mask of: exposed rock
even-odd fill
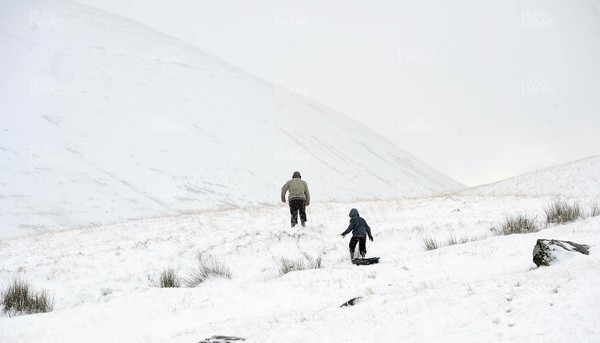
[[[236,337],[232,336],[226,336],[216,335],[199,342],[200,343],[235,343],[245,341],[245,338]]]
[[[587,255],[589,255],[589,245],[580,244],[569,241],[565,241],[549,239],[538,239],[533,250],[533,262],[538,266],[548,266],[566,254],[571,254],[575,252]]]
[[[361,297],[355,297],[342,304],[340,307],[353,306],[357,303],[363,298]]]

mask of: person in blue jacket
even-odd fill
[[[372,242],[373,239],[370,228],[366,221],[362,217],[361,218],[356,208],[352,208],[349,214],[350,222],[348,228],[340,235],[343,237],[352,231],[352,237],[349,244],[350,258],[353,259],[355,250],[357,243],[359,244],[359,252],[361,257],[364,258],[366,254],[366,240],[367,236]]]

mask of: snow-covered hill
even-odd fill
[[[296,94],[300,90],[276,87],[189,46],[183,42],[131,21],[73,2],[24,0],[4,3],[0,16],[0,77],[1,134],[0,151],[0,220],[3,236],[15,229],[22,229],[18,234],[31,233],[28,229],[110,222],[193,209],[255,205],[279,201],[279,187],[299,169],[311,186],[314,202],[336,199],[390,198],[405,194],[431,193],[461,187],[458,183],[434,170],[360,124],[333,110]]]
[[[534,234],[492,236],[490,229],[497,226],[508,215],[518,213],[541,214],[551,198],[453,196],[392,201],[316,204],[311,206],[309,227],[299,230],[279,229],[287,223],[286,206],[213,211],[170,217],[140,220],[127,223],[51,233],[0,241],[0,279],[3,284],[16,277],[27,280],[38,289],[43,288],[55,296],[55,312],[0,319],[0,342],[196,342],[216,334],[246,337],[248,342],[420,342],[424,341],[465,342],[511,341],[596,342],[600,340],[598,328],[600,299],[599,274],[600,217],[586,218],[567,225],[555,225]],[[156,287],[161,270],[172,266],[181,277],[195,269],[198,252],[215,255],[231,269],[232,279],[210,279],[196,288],[161,289]],[[348,236],[344,239],[337,235],[347,226],[349,207],[356,207],[371,226],[376,241],[368,243],[368,255],[381,257],[381,264],[365,267],[352,266],[347,259]],[[533,268],[532,251],[537,238],[557,238],[592,245],[589,257],[582,255],[549,267]],[[295,259],[316,258],[322,255],[322,269],[292,272],[280,277],[277,266],[282,257]],[[423,249],[423,238],[448,239],[451,234],[457,238],[487,236],[481,240],[430,251]],[[363,297],[355,306],[340,308],[341,304],[354,297]]]
[[[469,195],[521,195],[526,196],[545,195],[585,197],[596,197],[600,196],[600,156],[594,156],[588,158],[547,168],[511,178],[505,180],[460,191],[460,194]]]

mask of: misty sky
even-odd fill
[[[329,1],[303,1],[79,0],[84,3],[130,18],[182,39],[207,52],[277,85],[282,89],[310,97],[360,121],[433,167],[467,185],[491,182],[533,170],[598,154],[600,142],[600,4],[596,1],[368,1],[351,0]]]

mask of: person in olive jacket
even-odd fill
[[[357,243],[359,244],[359,252],[361,257],[364,258],[366,254],[366,237],[368,236],[371,241],[373,241],[373,239],[370,228],[365,219],[363,219],[355,208],[352,208],[349,214],[350,222],[348,228],[340,235],[343,237],[352,231],[352,237],[349,244],[350,258],[353,259],[354,257],[354,253]]]
[[[300,172],[296,171],[293,174],[292,179],[285,183],[281,190],[281,201],[285,203],[286,201],[286,194],[289,190],[289,205],[291,216],[291,227],[298,225],[298,212],[300,215],[301,225],[304,227],[307,220],[305,207],[310,205],[310,195],[306,181],[301,180],[301,176]]]

